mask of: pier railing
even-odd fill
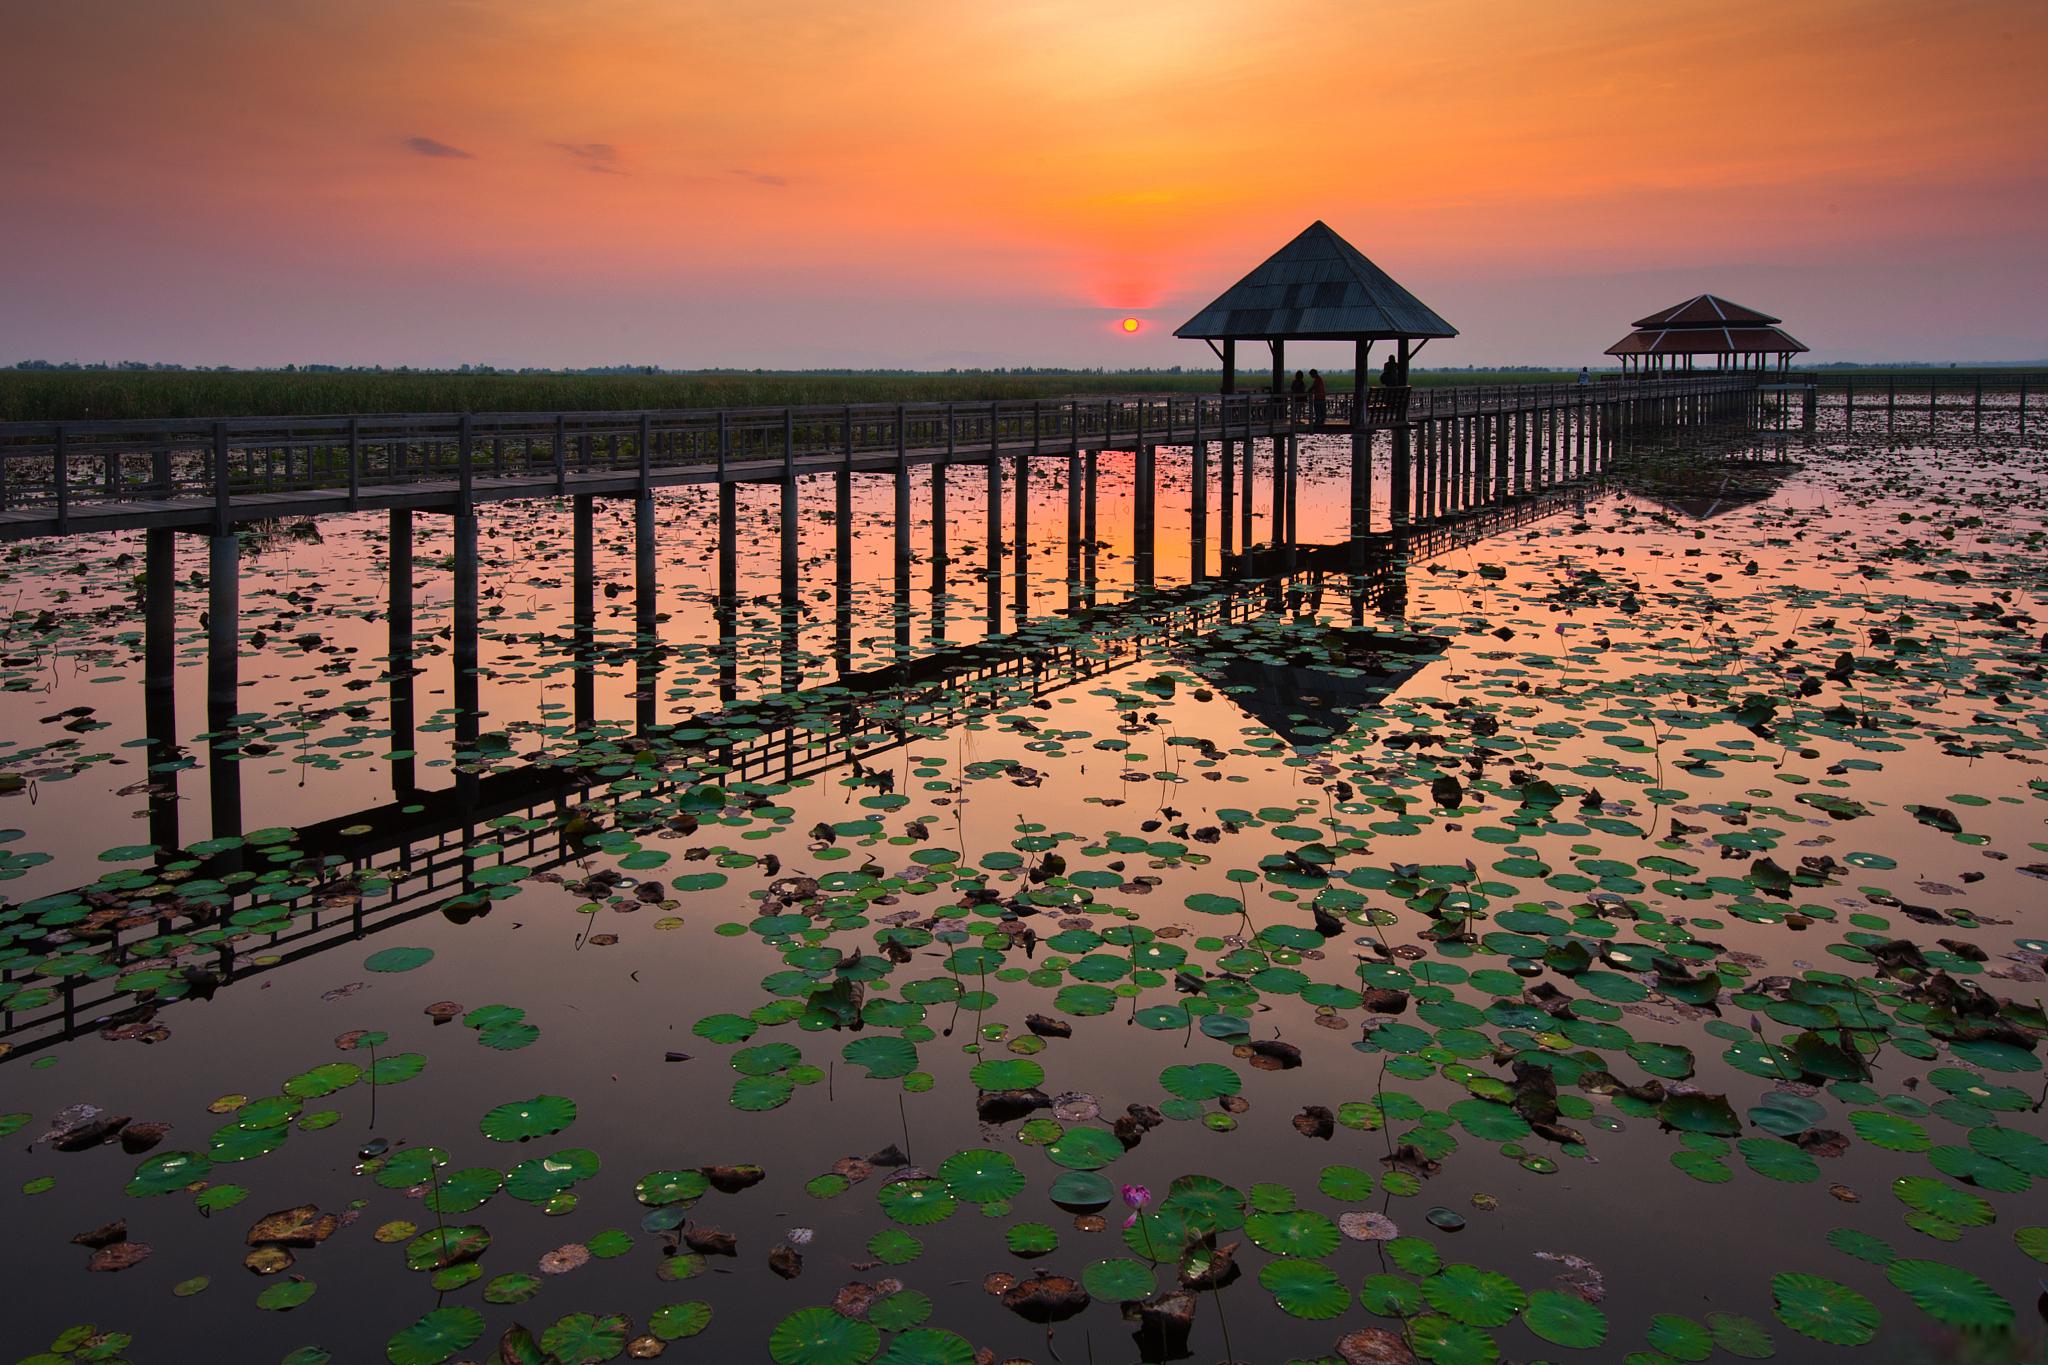
[[[970,403],[877,404],[747,409],[280,417],[204,420],[31,423],[0,423],[0,512],[37,508],[63,513],[92,503],[228,501],[251,494],[322,491],[350,496],[372,486],[513,479],[567,486],[577,475],[695,470],[774,478],[778,466],[804,463],[812,473],[822,457],[874,462],[896,455],[981,457],[991,450],[1061,451],[1130,443],[1269,435],[1287,425],[1285,396],[1251,393],[1227,395],[1143,395]]]
[[[322,495],[317,511],[349,510],[369,491],[438,485],[455,497],[489,486],[493,496],[530,496],[600,477],[650,483],[790,477],[847,466],[874,471],[913,462],[1268,437],[1286,432],[1378,430],[1452,416],[1539,410],[1748,387],[1751,376],[1700,376],[1620,383],[1416,387],[1371,390],[1363,424],[1354,424],[1354,394],[1329,394],[1320,423],[1309,405],[1285,393],[1163,394],[968,403],[873,404],[750,409],[279,417],[208,420],[0,423],[0,516],[36,523],[16,534],[66,533],[74,511],[120,506],[144,517],[212,510],[223,522],[263,515],[266,497],[283,510],[309,510],[286,495]]]

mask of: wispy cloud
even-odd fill
[[[730,174],[757,184],[778,188],[786,187],[789,183],[786,177],[777,174],[758,172],[746,169],[733,169]]]
[[[419,155],[433,158],[456,159],[476,159],[474,154],[431,137],[415,135],[405,139],[404,144],[409,150]]]
[[[556,142],[555,146],[589,171],[607,174],[623,174],[627,173],[618,165],[618,151],[614,145],[600,142],[584,143]]]

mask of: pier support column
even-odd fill
[[[1411,431],[1404,418],[1393,427],[1391,434],[1390,525],[1397,536],[1410,526],[1413,489]]]
[[[931,522],[932,526],[930,613],[930,637],[935,644],[946,639],[947,619],[948,574],[950,561],[948,491],[948,466],[941,460],[930,465]]]
[[[1255,542],[1255,472],[1257,443],[1248,435],[1242,443],[1240,518],[1240,552],[1248,556]]]
[[[1190,529],[1190,581],[1199,581],[1208,577],[1207,529],[1208,525],[1208,441],[1198,437],[1191,446]]]
[[[894,538],[894,578],[900,594],[907,594],[911,574],[912,552],[912,524],[909,468],[899,439],[898,456],[892,478]],[[899,415],[899,430],[903,419]]]
[[[478,518],[473,510],[451,514],[453,579],[451,692],[454,706],[455,734],[458,757],[465,752],[473,757],[478,745],[481,718],[479,665],[478,552]],[[458,786],[466,776],[473,783],[474,773],[458,776]]]
[[[572,595],[573,723],[577,731],[586,731],[594,727],[596,660],[594,618],[594,498],[586,494],[573,497]],[[410,597],[410,535],[408,522],[407,545],[407,593]],[[394,511],[394,545],[397,540]]]
[[[391,759],[392,791],[399,798],[416,790],[416,736],[414,638],[414,513],[401,508],[389,512],[387,673],[389,690],[389,719]]]
[[[1287,507],[1287,454],[1284,436],[1276,435],[1270,438],[1272,453],[1271,486],[1271,514],[1270,541],[1277,548],[1285,541],[1285,519]]]
[[[1513,446],[1512,493],[1517,496],[1525,496],[1531,491],[1530,460],[1531,415],[1518,409],[1513,415]]]
[[[799,641],[801,598],[800,558],[800,489],[791,463],[786,460],[780,484],[779,515],[779,601],[780,605],[781,689],[787,693],[801,689]],[[899,592],[907,589],[907,573],[898,575]]]
[[[1133,585],[1140,589],[1148,589],[1153,586],[1155,574],[1154,513],[1156,448],[1142,441],[1136,445],[1133,456]]]
[[[1220,530],[1219,561],[1225,561],[1234,553],[1236,524],[1235,442],[1227,439],[1218,442],[1221,462],[1219,473],[1219,516]],[[1219,562],[1219,571],[1224,566]]]
[[[1098,451],[1084,451],[1084,577],[1091,594],[1097,579],[1097,509],[1099,485],[1098,470]]]
[[[1351,567],[1354,573],[1364,572],[1370,531],[1372,468],[1372,432],[1364,427],[1362,416],[1355,421],[1350,440],[1349,516],[1348,527]]]
[[[150,764],[148,810],[150,840],[164,856],[181,847],[176,763],[178,746],[175,687],[176,655],[176,532],[169,529],[149,529],[145,539],[145,729],[151,743],[148,750]]]
[[[1423,447],[1423,487],[1421,496],[1424,519],[1433,522],[1440,516],[1439,496],[1441,488],[1440,447],[1441,425],[1431,421],[1422,427]]]
[[[209,536],[207,692],[207,720],[209,735],[208,774],[212,838],[239,837],[242,832],[242,810],[237,731],[233,721],[239,710],[239,541],[232,530]]]
[[[1073,596],[1071,586],[1081,579],[1083,482],[1081,453],[1078,448],[1067,453],[1066,476],[1067,507],[1066,524],[1067,554],[1067,578],[1070,586],[1070,605]]]
[[[1003,558],[1002,535],[1002,468],[1000,458],[992,451],[985,457],[986,527],[985,573],[986,577],[986,634],[991,637],[1000,634],[1002,629],[1002,580]]]
[[[737,587],[737,483],[723,480],[719,488],[717,595],[714,614],[720,637],[715,650],[719,680],[718,692],[721,702],[731,702],[737,695],[737,622],[739,610]]]
[[[657,693],[659,685],[658,576],[657,571],[655,498],[652,488],[643,486],[635,498],[635,536],[636,726],[644,732],[658,723]]]
[[[1285,565],[1291,573],[1296,565],[1296,549],[1298,545],[1298,436],[1290,432],[1284,439],[1285,462],[1286,466],[1284,536],[1286,548]]]
[[[834,473],[834,662],[836,670],[843,674],[851,668],[851,633],[853,609],[853,580],[851,560],[853,556],[851,447],[848,443],[848,464]]]
[[[1015,583],[1013,587],[1012,613],[1016,623],[1020,625],[1029,617],[1029,561],[1030,557],[1029,524],[1029,454],[1021,452],[1014,457],[1012,498]]]

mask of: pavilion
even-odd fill
[[[1356,393],[1367,392],[1372,342],[1385,339],[1397,343],[1397,371],[1405,387],[1410,356],[1431,338],[1457,336],[1455,329],[1319,219],[1179,328],[1176,337],[1207,341],[1223,363],[1222,391],[1236,392],[1237,346],[1239,341],[1265,342],[1271,350],[1272,392],[1285,392],[1288,386],[1284,345],[1289,340],[1354,342]],[[1351,419],[1363,426],[1363,408]]]
[[[1710,294],[1702,294],[1636,321],[1630,334],[1605,350],[1605,354],[1620,358],[1625,373],[1639,377],[1695,372],[1695,357],[1713,356],[1715,370],[1770,370],[1787,371],[1791,355],[1810,349],[1780,328],[1779,319]]]

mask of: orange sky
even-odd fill
[[[0,313],[0,363],[31,356],[239,363],[782,364],[1201,363],[1207,351],[1168,337],[1172,327],[1311,220],[1323,217],[1462,329],[1436,363],[1583,362],[1646,311],[1707,288],[1780,314],[1821,358],[2048,358],[2041,224],[2048,202],[2040,129],[2048,125],[2048,3],[1947,3],[1298,3],[1280,6],[1186,0],[725,4],[648,0],[0,0],[0,238],[8,304]],[[1148,324],[1132,338],[1111,326],[1126,311]]]

